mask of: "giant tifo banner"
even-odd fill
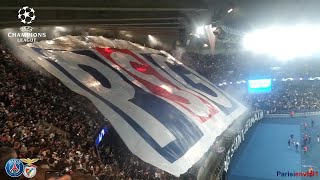
[[[142,160],[174,175],[178,176],[184,173],[206,153],[217,137],[247,109],[234,99],[216,87],[212,83],[165,52],[147,49],[138,51],[117,48],[103,47],[97,47],[89,49],[75,50],[46,49],[38,45],[21,46],[21,50],[34,61],[60,80],[70,89],[90,99],[103,115],[107,118],[131,151]]]

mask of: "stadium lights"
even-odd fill
[[[196,33],[199,37],[200,36],[205,34],[205,30],[204,26],[198,26],[196,29]]]
[[[197,34],[190,33],[191,36],[195,36],[195,37],[199,38],[201,37]]]
[[[253,52],[261,54],[266,54],[271,55],[279,59],[283,60],[287,60],[299,57],[304,57],[313,55],[320,52],[320,26],[302,25],[295,25],[297,26],[281,27],[270,27],[265,29],[257,30],[253,32],[246,34],[243,39],[243,44],[244,48]]]
[[[148,39],[152,41],[156,41],[156,38],[153,36],[149,34],[148,37]]]
[[[60,26],[55,26],[55,30],[57,30],[63,32],[67,31],[68,30],[64,27]]]
[[[156,45],[160,45],[161,44],[159,40],[155,37],[149,34],[148,36],[148,40],[150,44],[150,45],[155,46]]]
[[[208,47],[208,44],[204,44],[203,47]]]
[[[233,10],[233,8],[231,8],[226,12],[231,13]]]

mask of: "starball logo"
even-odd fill
[[[22,26],[20,29],[21,32],[10,32],[8,33],[8,37],[12,38],[16,38],[17,42],[24,43],[36,42],[37,38],[42,38],[46,37],[46,33],[44,32],[32,32],[33,30],[34,29],[30,26]],[[25,25],[28,25],[35,21],[36,17],[36,11],[32,8],[28,6],[24,6],[18,10],[18,20]]]
[[[35,15],[35,11],[34,9],[27,6],[20,8],[18,12],[18,19],[20,19],[23,24],[31,24],[32,22],[33,21],[34,21],[36,17]]]

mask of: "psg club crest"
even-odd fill
[[[6,163],[5,168],[5,170],[7,174],[11,177],[19,177],[22,173],[24,169],[24,166],[21,160],[17,159],[11,159]]]
[[[25,165],[23,171],[23,175],[27,178],[31,178],[35,176],[37,171],[37,167],[31,163],[35,163],[36,162],[40,159],[32,159],[26,158],[28,159],[21,159],[22,163],[23,162],[27,164]]]
[[[32,159],[28,158],[26,159],[11,159],[6,163],[5,170],[7,174],[11,177],[20,177],[22,173],[26,178],[31,178],[35,176],[37,171],[36,166],[31,163],[35,163],[36,162],[40,159]],[[23,164],[24,162],[25,164],[25,165]]]

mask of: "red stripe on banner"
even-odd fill
[[[142,84],[149,90],[154,94],[160,96],[176,103],[189,112],[197,119],[202,123],[207,121],[220,111],[216,110],[210,103],[203,98],[195,94],[183,90],[171,82],[167,78],[163,76],[148,64],[142,59],[129,50],[125,49],[103,48],[96,48],[96,50],[108,60],[119,67]],[[173,94],[165,89],[150,82],[137,76],[126,69],[117,63],[111,56],[112,52],[119,52],[130,55],[140,62],[141,64],[131,61],[129,62],[132,67],[139,72],[156,77],[159,80],[179,90],[183,91],[192,95],[196,97],[207,106],[209,110],[209,114],[206,116],[199,116],[195,114],[192,110],[185,106],[185,104],[192,104],[189,100],[179,95]]]

